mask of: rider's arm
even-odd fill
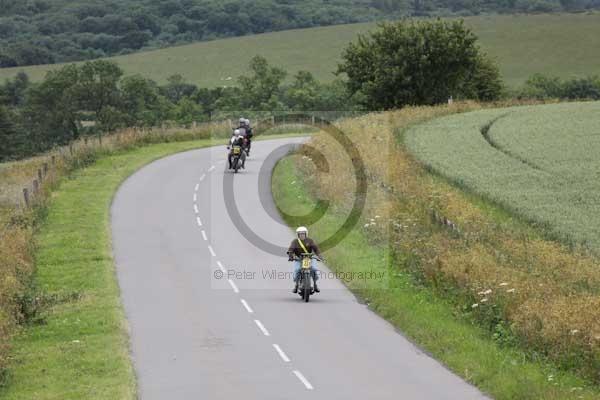
[[[291,259],[296,252],[297,246],[297,242],[295,238],[290,244],[287,253]]]
[[[322,258],[320,250],[318,246],[315,241],[311,239],[311,245],[312,249],[311,250],[320,258]]]

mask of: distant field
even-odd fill
[[[245,72],[249,59],[256,54],[263,55],[272,63],[283,67],[293,74],[299,70],[309,70],[321,81],[331,80],[342,50],[359,33],[374,28],[375,24],[352,24],[279,32],[205,42],[112,58],[129,73],[140,73],[162,83],[172,74],[179,73],[192,82],[205,87],[233,85],[236,77]],[[565,14],[468,17],[464,20],[480,37],[483,48],[499,62],[503,76],[509,85],[516,86],[522,83],[533,73],[540,72],[565,78],[590,74],[600,74],[600,13],[588,14]],[[40,80],[47,70],[58,67],[54,65],[0,69],[0,80],[13,76],[19,71],[24,70],[35,80]]]
[[[600,156],[600,102],[587,102],[487,110],[446,117],[415,127],[406,134],[406,142],[410,150],[425,164],[463,186],[503,205],[529,220],[536,222],[557,238],[583,244],[600,253]]]

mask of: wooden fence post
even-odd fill
[[[29,190],[27,188],[23,188],[23,194],[26,207],[29,208],[30,206]]]
[[[40,182],[42,181],[43,177],[42,173],[42,169],[41,168],[37,170],[38,178]]]
[[[39,191],[39,183],[37,179],[34,179],[33,182],[33,191],[34,195],[37,195]]]
[[[48,171],[49,167],[48,168],[48,164],[47,162],[43,164],[43,173],[44,177],[47,176]]]
[[[56,162],[56,157],[57,156],[53,155],[51,157],[51,164],[54,166]]]

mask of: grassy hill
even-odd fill
[[[169,76],[178,72],[192,82],[205,87],[232,85],[236,77],[245,72],[249,59],[256,54],[264,55],[270,62],[283,67],[292,73],[301,70],[309,70],[319,79],[325,81],[331,80],[342,49],[360,33],[371,29],[376,25],[367,23],[343,25],[277,32],[205,42],[111,58],[122,66],[127,73],[140,73],[162,83]],[[586,14],[562,14],[483,16],[465,18],[466,22],[480,38],[482,47],[498,61],[507,84],[514,86],[521,84],[532,74],[537,72],[566,78],[600,73],[600,13]],[[58,66],[51,65],[0,69],[0,79],[11,77],[19,71],[25,71],[35,80],[41,79],[47,71]]]

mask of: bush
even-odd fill
[[[568,80],[562,80],[557,77],[548,77],[541,74],[536,74],[528,79],[524,87],[516,94],[518,98],[541,99],[548,99],[552,98],[559,99],[567,99],[572,100],[583,99],[600,100],[600,78],[597,76],[591,76],[583,78],[576,78]]]

